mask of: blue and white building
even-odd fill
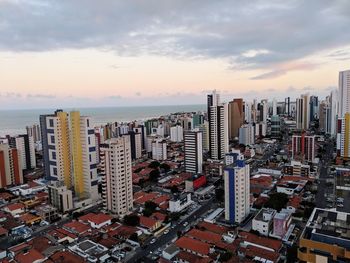
[[[240,223],[246,218],[250,211],[250,169],[249,164],[245,164],[244,156],[241,154],[232,154],[232,158],[235,155],[233,162],[225,167],[224,172],[225,199],[225,218],[230,224],[236,223]]]

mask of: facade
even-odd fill
[[[338,119],[338,126],[337,143],[337,147],[338,155],[345,158],[350,158],[350,113],[345,113],[343,118]]]
[[[98,180],[97,176],[96,149],[96,143],[94,129],[92,125],[90,117],[83,116],[82,117],[78,111],[72,111],[70,114],[70,124],[71,146],[73,168],[72,172],[73,176],[74,189],[75,195],[81,199],[91,198],[93,200],[98,200]]]
[[[283,173],[286,175],[300,176],[305,177],[309,177],[310,175],[310,165],[302,164],[301,162],[297,161],[291,161],[291,163],[290,164],[286,164],[283,168]]]
[[[339,113],[338,117],[341,118],[347,113],[350,113],[350,70],[345,70],[347,71],[343,71],[339,72]]]
[[[19,154],[19,158],[21,159],[22,168],[20,169],[25,170],[32,169],[36,168],[36,161],[35,150],[34,139],[26,134],[22,134],[24,135],[19,135],[15,137],[11,137],[10,140],[10,144],[12,147],[17,149]]]
[[[26,126],[27,135],[30,137],[34,137],[33,138],[34,143],[37,143],[41,141],[41,137],[40,126],[36,124],[35,124],[31,126]]]
[[[279,115],[273,115],[271,118],[271,137],[276,138],[278,138],[280,136],[281,132],[281,121]]]
[[[202,132],[197,129],[198,130],[194,130],[185,132],[184,141],[185,158],[184,156],[185,163],[185,168],[186,172],[194,173],[195,174],[202,173],[203,159],[202,135]]]
[[[129,131],[128,133],[130,137],[131,147],[131,152],[132,160],[134,160],[138,159],[142,157],[142,135],[141,133],[137,133],[134,131]]]
[[[202,133],[202,141],[203,151],[208,152],[210,147],[209,146],[209,123],[208,121],[204,121],[201,125],[200,124],[198,128]]]
[[[69,114],[58,109],[53,115],[40,115],[40,123],[42,139],[45,177],[51,181],[63,181],[68,189],[73,189],[76,196],[81,199],[91,198],[93,200],[98,200],[97,177],[97,155],[95,133],[89,117],[83,116],[77,111],[73,111]]]
[[[167,158],[167,144],[165,140],[163,139],[152,140],[152,159],[157,160],[166,160]]]
[[[126,135],[118,138],[112,138],[101,145],[101,173],[103,184],[102,195],[104,208],[109,211],[119,216],[123,216],[131,212],[133,205],[132,173],[130,137]]]
[[[240,223],[246,218],[249,213],[250,209],[250,170],[249,165],[245,163],[243,155],[237,155],[237,159],[234,164],[229,165],[224,168],[224,174],[225,196],[225,219],[232,224],[235,223]]]
[[[308,94],[304,94],[299,97],[301,98],[297,98],[296,103],[296,119],[297,129],[302,130],[306,130],[309,128],[310,120],[310,97]]]
[[[250,124],[246,124],[242,126],[241,126],[239,130],[239,142],[240,144],[249,145],[253,145],[254,143],[255,136],[254,133],[254,127]]]
[[[260,123],[255,123],[255,136],[260,137],[258,138],[264,137],[266,136],[267,130],[267,124],[264,122],[258,122]]]
[[[276,210],[268,208],[262,208],[258,213],[253,219],[252,222],[252,229],[259,232],[260,234],[265,236],[269,236],[269,233],[272,231],[273,227],[273,223],[274,217],[276,213]]]
[[[59,212],[64,213],[73,209],[73,198],[72,191],[67,189],[67,187],[60,181],[55,181],[50,185],[48,187],[49,199],[49,203],[59,211]]]
[[[315,162],[315,144],[316,136],[314,135],[307,135],[304,133],[300,134],[302,135],[293,135],[292,138],[292,159],[297,160],[299,160],[307,162]]]
[[[319,114],[318,116],[319,110],[319,104],[318,97],[316,96],[310,96],[310,121],[312,122],[318,119],[319,119]]]
[[[16,148],[12,148],[7,144],[1,144],[0,142],[0,188],[3,188],[12,185],[18,185],[23,183],[23,174],[22,169],[21,160],[19,157],[18,152]]]
[[[229,135],[229,139],[232,140],[239,136],[239,128],[243,125],[244,121],[243,103],[243,99],[239,98],[240,99],[235,99],[228,104],[228,115]]]
[[[273,219],[273,236],[275,236],[282,239],[285,235],[289,227],[292,220],[292,213],[286,209],[282,209],[279,213],[276,213]]]
[[[169,200],[169,211],[173,213],[174,212],[180,212],[182,211],[192,204],[193,202],[191,198],[191,193],[189,193],[176,197],[173,198],[175,199]]]
[[[173,142],[182,142],[183,140],[183,130],[182,126],[178,125],[175,126],[170,128],[170,140]]]
[[[226,152],[228,152],[229,141],[228,140],[228,108],[227,104],[220,104],[220,97],[218,93],[217,95],[215,90],[213,93],[208,96],[208,109],[209,131],[209,146],[210,158],[216,160],[223,159]]]
[[[310,262],[314,263],[319,262],[350,262],[350,249],[349,251],[350,243],[349,235],[350,227],[350,213],[338,212],[334,210],[328,210],[319,208],[315,208],[313,211],[299,240],[298,259],[303,262]]]

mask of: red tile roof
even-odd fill
[[[200,256],[184,251],[180,251],[175,257],[183,262],[200,263],[210,262],[210,259],[208,258],[204,258]]]
[[[57,239],[62,239],[66,237],[67,236],[73,239],[76,239],[77,237],[76,235],[62,228],[58,228],[60,229],[53,230],[47,233],[51,236]]]
[[[279,258],[280,258],[280,254],[276,252],[269,251],[258,247],[248,245],[246,248],[245,253],[246,256],[252,258],[257,257],[272,261],[273,262],[278,262]]]
[[[159,212],[155,212],[150,216],[156,220],[161,221],[163,222],[167,217],[167,215]]]
[[[204,229],[211,232],[222,235],[227,233],[229,230],[229,229],[223,226],[221,226],[214,224],[203,221],[199,223],[198,222],[197,227],[200,229]]]
[[[68,223],[62,226],[71,232],[76,233],[82,234],[90,230],[90,226],[77,221],[73,221],[69,223]]]
[[[187,237],[184,236],[177,240],[175,243],[178,247],[185,250],[189,250],[202,255],[208,255],[210,252],[210,245],[209,245],[206,243]]]
[[[89,222],[93,222],[95,224],[99,225],[106,222],[111,220],[113,217],[109,215],[102,213],[97,214],[93,213],[90,213],[83,216],[79,217],[79,220],[82,221]]]
[[[13,211],[19,209],[24,209],[25,205],[24,207],[24,204],[20,203],[13,203],[15,204],[10,204],[6,206],[9,210],[9,211]]]
[[[167,201],[171,199],[170,198],[168,195],[162,195],[158,197],[154,199],[153,198],[153,202],[157,204],[158,205],[162,204],[162,203]]]
[[[143,216],[140,216],[140,226],[142,226],[150,229],[154,227],[158,222],[157,220],[147,217]]]
[[[38,260],[42,260],[45,259],[44,255],[43,255],[38,251],[35,249],[31,249],[27,252],[26,253],[22,252],[15,256],[15,259],[17,263],[32,263]]]
[[[28,242],[32,247],[33,248],[37,250],[38,252],[42,253],[47,249],[52,246],[51,241],[47,238],[43,236],[38,236],[40,237],[36,237]]]
[[[5,235],[9,234],[8,233],[8,230],[2,227],[0,227],[0,236]]]
[[[279,240],[258,236],[254,234],[247,232],[246,232],[243,231],[239,233],[239,237],[241,237],[243,241],[246,241],[250,243],[255,244],[273,249],[276,253],[277,252],[281,249],[282,245],[282,242]]]
[[[207,231],[203,231],[196,229],[191,229],[187,234],[186,232],[186,236],[189,236],[198,240],[201,240],[208,243],[213,244],[220,242],[221,242],[221,236],[222,235]]]
[[[50,256],[50,258],[53,262],[57,262],[57,263],[61,262],[68,263],[83,263],[85,262],[84,258],[81,257],[68,251],[59,251]]]

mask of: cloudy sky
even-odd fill
[[[25,108],[152,105],[205,103],[207,91],[217,89],[226,101],[235,97],[254,98],[284,98],[287,94],[293,97],[306,92],[317,94],[323,97],[337,86],[338,71],[350,69],[350,0],[255,1],[237,0],[220,1],[206,0],[119,0],[0,0],[0,109]]]

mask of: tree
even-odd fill
[[[136,232],[132,234],[129,239],[133,241],[138,242],[139,241],[138,236],[138,235]]]
[[[140,219],[138,215],[134,214],[132,214],[124,216],[124,223],[129,226],[135,226],[139,225]]]
[[[170,167],[169,164],[166,163],[162,163],[160,166],[160,168],[164,170],[166,172],[170,171]]]
[[[148,167],[151,168],[158,168],[160,165],[161,164],[157,161],[152,161],[149,165]]]
[[[158,168],[153,170],[152,170],[149,175],[149,179],[153,182],[157,182],[160,175],[160,172]]]
[[[273,208],[279,212],[282,208],[285,208],[287,203],[288,203],[289,199],[287,194],[283,193],[274,193],[270,195],[270,199],[266,202],[265,207]]]
[[[174,184],[171,188],[171,192],[174,194],[179,192],[179,190],[177,186],[175,185]]]
[[[232,252],[228,251],[225,251],[227,252],[221,254],[220,257],[219,261],[221,262],[225,262],[230,260],[231,259],[233,255]]]
[[[152,201],[149,201],[145,202],[145,209],[148,209],[152,211],[152,213],[155,211],[158,206],[157,204]]]

